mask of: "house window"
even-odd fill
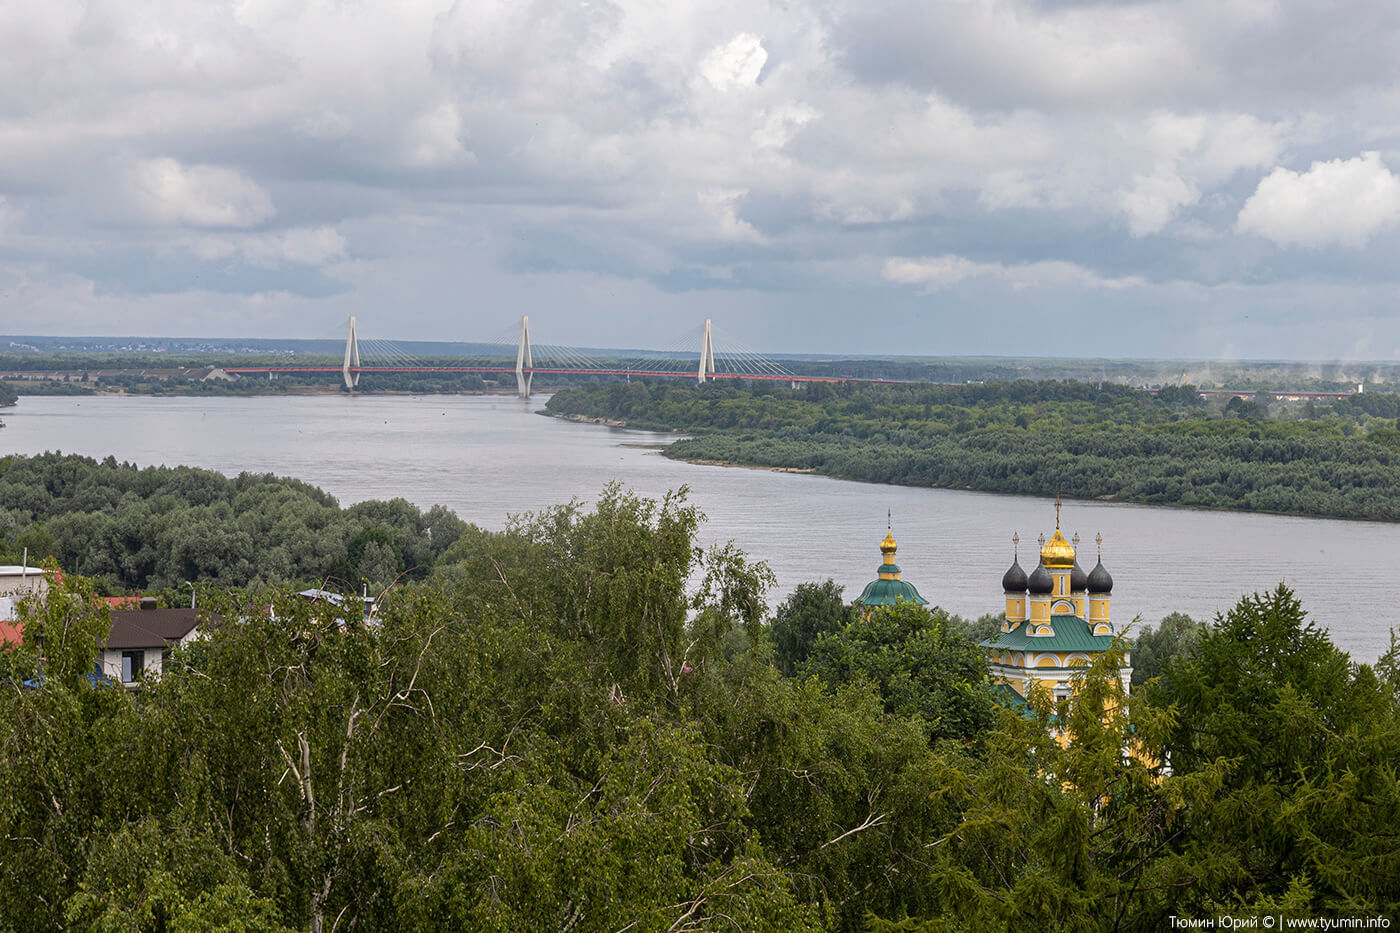
[[[121,678],[124,683],[132,683],[141,677],[144,666],[144,650],[134,650],[132,651],[123,651],[121,659]]]

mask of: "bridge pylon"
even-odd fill
[[[352,390],[358,383],[360,376],[360,372],[351,373],[352,366],[357,369],[361,366],[360,354],[358,344],[356,328],[356,319],[353,315],[349,318],[348,331],[342,374],[347,388]]]
[[[712,325],[710,318],[704,321],[704,327],[697,378],[698,383],[703,385],[706,381],[706,376],[715,374],[715,367],[711,333]]]
[[[521,323],[521,331],[515,371],[519,395],[523,399],[530,399],[533,374],[533,365],[528,323],[528,316],[522,316]]]

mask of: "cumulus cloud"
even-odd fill
[[[1146,286],[1146,282],[1140,277],[1105,277],[1075,263],[1051,260],[1017,264],[979,263],[956,254],[920,258],[889,258],[884,263],[883,274],[886,279],[901,284],[919,284],[929,291],[950,287],[969,279],[990,279],[1008,284],[1015,289],[1044,288],[1065,288],[1118,289]]]
[[[268,193],[253,181],[236,170],[210,165],[184,165],[173,158],[163,157],[143,161],[137,168],[137,189],[151,215],[166,223],[199,227],[223,227],[244,228],[258,224],[273,216],[275,209]]]
[[[1377,151],[1368,151],[1355,158],[1313,163],[1305,173],[1279,167],[1263,178],[1238,214],[1236,230],[1256,234],[1281,245],[1316,247],[1333,244],[1359,248],[1372,235],[1400,222],[1400,179],[1385,166]]]
[[[435,108],[424,114],[415,121],[411,137],[414,142],[412,157],[414,162],[427,166],[449,164],[460,161],[474,161],[474,155],[464,148],[462,118],[454,104],[446,103]]]
[[[758,80],[768,56],[759,38],[747,33],[741,33],[728,42],[712,51],[702,62],[700,67],[701,73],[710,84],[722,91],[753,86]]]
[[[859,76],[881,81],[896,80],[917,88],[940,88],[965,101],[1001,107],[1045,104],[1120,103],[1198,78],[1192,66],[1196,61],[1189,22],[1156,4],[1098,4],[1052,8],[1029,2],[986,0],[933,4],[909,0],[893,0],[838,8],[833,40],[844,64]]]
[[[1281,140],[1289,127],[1283,123],[1267,123],[1247,114],[1215,114],[1156,111],[1144,119],[1126,125],[1120,130],[1126,141],[1154,163],[1151,171],[1138,173],[1117,194],[1117,204],[1127,220],[1130,234],[1136,238],[1161,232],[1184,211],[1200,201],[1203,188],[1217,187],[1243,169],[1264,167],[1273,164],[1282,146]]]
[[[1134,237],[1160,232],[1181,208],[1196,203],[1200,196],[1199,190],[1168,167],[1160,166],[1153,174],[1136,176],[1131,187],[1121,195],[1122,208],[1128,219],[1130,231]]]
[[[699,192],[697,196],[702,207],[715,223],[715,229],[720,237],[726,240],[737,241],[762,242],[763,238],[751,224],[738,217],[737,210],[737,201],[748,192],[741,189],[710,189]]]

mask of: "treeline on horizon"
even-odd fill
[[[1019,494],[1046,495],[1373,520],[1400,521],[1400,429],[1400,395],[1368,393],[1328,401],[1282,402],[1264,396],[1205,402],[1193,386],[1167,387],[1154,394],[1115,384],[1025,380],[963,385],[862,385],[857,383],[755,386],[640,384],[572,388],[555,394],[545,406],[554,415],[608,418],[638,428],[694,433],[664,451],[672,458],[810,470],[835,477],[862,481]]]
[[[166,676],[129,692],[90,676],[109,617],[84,579],[68,573],[46,601],[23,603],[25,644],[0,655],[0,929],[160,931],[415,930],[756,930],[797,931],[1164,930],[1171,917],[1391,916],[1400,904],[1400,649],[1373,665],[1356,665],[1315,627],[1287,588],[1251,597],[1167,650],[1163,677],[1124,697],[1112,655],[1083,674],[1073,703],[1036,693],[1026,716],[997,707],[983,652],[942,612],[906,604],[859,613],[831,582],[803,584],[769,618],[765,597],[772,573],[731,546],[699,550],[695,532],[702,518],[680,492],[654,502],[611,486],[591,510],[566,505],[521,518],[504,532],[462,536],[439,558],[429,578],[392,587],[377,623],[342,618],[333,606],[235,589],[205,593],[204,638],[174,652]]]
[[[197,375],[171,375],[139,370],[97,372],[98,367],[59,379],[0,378],[0,406],[14,403],[19,396],[52,396],[114,394],[199,397],[285,395],[312,391],[367,395],[382,393],[409,394],[471,394],[516,391],[516,381],[513,373],[400,372],[363,374],[353,391],[345,386],[340,373],[277,373],[274,378],[256,374],[229,374],[233,377],[205,379],[202,371]],[[614,377],[543,373],[534,375],[531,389],[538,394],[566,386],[586,385],[610,380]],[[244,359],[224,362],[230,366],[289,366],[307,362],[278,358],[260,361]],[[463,365],[461,360],[429,360],[420,365],[449,367]],[[311,364],[340,366],[339,360]],[[33,367],[45,373],[55,367]]]
[[[1384,386],[1400,383],[1400,364],[1371,361],[1199,361],[972,357],[820,357],[784,355],[779,364],[800,375],[942,383],[1032,380],[1060,380],[1127,383],[1137,386],[1175,386],[1188,376],[1205,387],[1256,390],[1352,391],[1357,385]],[[11,380],[23,395],[54,395],[120,391],[130,394],[227,395],[273,395],[308,389],[328,391],[344,389],[332,374],[281,374],[274,380],[250,376],[231,382],[193,378],[163,378],[157,371],[184,368],[309,365],[340,367],[343,358],[340,352],[286,352],[94,351],[59,350],[30,352],[0,351],[0,372],[68,371],[76,375],[60,380]],[[514,373],[484,374],[365,374],[356,392],[466,393],[515,388]],[[458,346],[458,352],[426,345],[411,361],[422,366],[459,366],[493,351],[500,362],[513,369],[515,348],[483,345]],[[615,378],[537,372],[532,383],[536,391],[611,381]],[[636,363],[636,351],[584,350],[604,368],[626,368]]]

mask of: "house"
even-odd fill
[[[19,622],[14,620],[13,597],[0,597],[0,651],[21,646],[23,642],[23,629]]]
[[[313,588],[297,592],[296,595],[310,602],[325,602],[338,608],[348,603],[352,605],[356,597],[346,597],[336,592],[319,588]],[[366,623],[374,622],[378,609],[377,599],[368,595],[367,591],[358,599],[361,604],[362,618]]]
[[[0,597],[10,597],[32,595],[43,596],[47,594],[49,587],[49,571],[40,568],[23,565],[0,565]]]
[[[191,608],[157,609],[155,597],[143,597],[137,609],[115,609],[111,611],[112,626],[101,653],[100,668],[103,675],[130,688],[135,688],[147,673],[159,678],[164,671],[172,650],[201,637],[196,609]]]
[[[23,628],[18,621],[17,601],[27,596],[45,596],[49,588],[49,571],[25,565],[0,565],[0,650],[20,646],[23,640]]]

